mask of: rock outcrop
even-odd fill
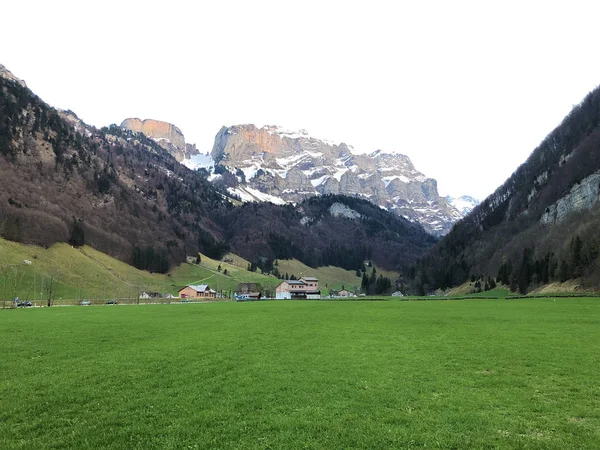
[[[561,222],[566,216],[573,212],[591,209],[600,199],[600,172],[596,172],[582,180],[571,188],[569,193],[561,198],[555,203],[547,208],[545,212],[539,221],[546,224],[553,224]]]
[[[179,128],[172,124],[167,122],[150,119],[142,120],[138,118],[128,118],[121,123],[121,127],[136,132],[142,133],[154,140],[160,145],[167,150],[180,162],[185,159],[191,156],[199,153],[194,145],[186,144],[184,135]]]
[[[17,82],[19,84],[23,87],[27,87],[25,81],[18,78],[11,73],[6,67],[1,64],[0,65],[0,77]]]
[[[354,154],[351,147],[343,143],[335,143],[314,138],[304,130],[297,132],[287,131],[275,126],[257,127],[253,125],[224,126],[217,134],[211,155],[217,164],[238,175],[239,184],[228,186],[231,193],[236,194],[244,200],[252,200],[251,190],[257,190],[273,198],[295,203],[311,196],[329,194],[341,194],[358,196],[368,199],[373,203],[423,225],[431,234],[440,235],[446,234],[463,215],[438,194],[437,182],[416,170],[408,156],[377,151],[369,155]]]

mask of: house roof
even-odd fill
[[[200,285],[188,285],[180,289],[178,292],[188,287],[198,292],[204,292],[208,290],[212,291],[210,292],[215,292],[211,290],[207,284],[202,284]]]
[[[252,282],[248,282],[246,283],[239,283],[236,288],[236,292],[244,291],[256,291],[258,290],[257,283]]]
[[[299,280],[285,280],[288,284],[293,285],[302,285],[307,284],[303,281]]]
[[[318,281],[318,278],[312,277],[302,277],[301,280],[312,281]]]

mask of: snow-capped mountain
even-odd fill
[[[445,196],[445,198],[448,203],[454,207],[464,216],[465,216],[471,211],[478,205],[480,204],[480,201],[470,196],[464,195],[460,197]]]
[[[305,130],[294,132],[275,126],[236,125],[222,128],[217,135],[211,155],[216,164],[215,172],[220,174],[212,177],[213,182],[220,183],[233,194],[237,195],[244,201],[270,201],[275,203],[298,202],[307,197],[326,194],[340,194],[361,196],[382,207],[421,224],[432,234],[442,235],[448,232],[456,221],[464,216],[437,193],[437,181],[427,177],[416,169],[406,155],[385,153],[378,150],[369,155],[352,153],[352,147],[345,144],[321,140],[310,136]]]
[[[192,155],[187,155],[180,163],[192,170],[204,169],[208,170],[212,170],[214,167],[214,162],[212,158],[208,153],[204,154],[199,153]]]

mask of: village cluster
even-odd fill
[[[322,298],[322,294],[319,288],[319,282],[317,278],[313,277],[302,277],[297,280],[283,280],[275,288],[275,299],[318,299]],[[140,299],[161,298],[180,298],[183,302],[190,301],[223,298],[223,294],[213,289],[207,284],[203,284],[195,285],[191,284],[179,289],[177,297],[170,294],[164,295],[157,292],[144,292],[140,295]],[[259,300],[265,296],[258,283],[239,283],[233,293],[232,298],[239,301],[244,301]],[[356,294],[346,289],[339,290],[330,290],[330,296],[339,297],[356,297]]]

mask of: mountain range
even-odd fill
[[[464,216],[438,193],[437,182],[418,171],[406,155],[376,151],[370,154],[355,154],[350,145],[313,138],[304,130],[296,132],[273,126],[236,125],[231,127],[223,127],[216,136],[211,155],[217,166],[216,173],[223,178],[217,181],[231,193],[246,201],[268,200],[275,203],[298,202],[308,197],[329,194],[341,194],[362,197],[385,209],[422,225],[428,232],[439,236],[447,233],[455,222]],[[225,170],[235,176],[223,177]]]
[[[180,130],[171,124],[154,120],[127,119],[120,125],[132,131],[143,132],[173,154],[183,164],[192,169],[204,168],[214,171],[211,181],[243,202],[266,201],[276,204],[296,203],[313,196],[331,194],[343,194],[364,198],[383,208],[422,225],[430,233],[438,236],[446,234],[455,222],[464,216],[478,203],[468,195],[457,199],[439,197],[436,181],[417,171],[408,156],[396,153],[385,153],[379,150],[369,154],[355,154],[351,146],[311,137],[306,130],[292,131],[276,126],[237,125],[223,128],[217,133],[210,158],[199,153],[194,146],[190,151]]]
[[[471,282],[487,288],[499,282],[523,293],[555,285],[587,290],[600,287],[600,109],[600,87],[592,92],[550,133],[506,182],[462,219],[459,210],[467,211],[477,202],[470,198],[440,198],[435,181],[417,171],[407,156],[376,151],[370,155],[354,155],[350,146],[311,138],[306,132],[292,133],[272,126],[239,125],[220,129],[209,157],[188,144],[178,127],[152,120],[128,119],[121,126],[113,125],[99,129],[84,123],[73,112],[53,109],[28,89],[25,83],[0,65],[0,235],[10,240],[47,246],[57,242],[84,243],[143,269],[163,272],[199,251],[217,259],[230,250],[268,271],[277,259],[296,258],[310,266],[333,265],[359,271],[364,260],[371,259],[383,268],[399,270],[407,290],[422,294]],[[214,164],[210,170],[192,170],[181,163],[200,166],[203,160]]]
[[[225,190],[207,180],[207,172],[191,170],[178,162],[176,157],[191,153],[178,128],[151,121],[129,119],[126,126],[113,125],[99,129],[84,123],[71,111],[56,110],[45,103],[3,67],[0,73],[0,234],[10,240],[46,246],[59,242],[69,242],[75,246],[86,244],[143,269],[162,272],[200,251],[211,257],[219,258],[229,250],[264,268],[270,267],[275,258],[294,257],[310,265],[335,265],[351,269],[360,269],[365,259],[371,259],[384,268],[396,269],[415,261],[436,240],[418,225],[382,209],[365,200],[344,196],[325,195],[296,204],[276,205],[266,203],[242,205]]]

